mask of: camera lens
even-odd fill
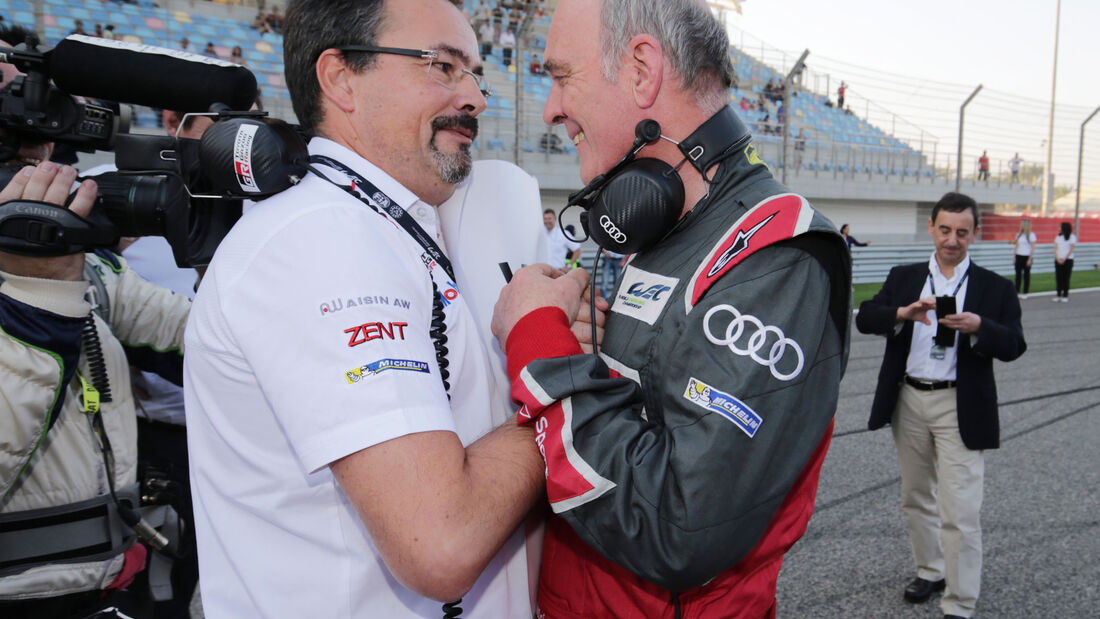
[[[108,173],[94,177],[98,187],[98,195],[95,208],[104,214],[118,229],[121,236],[164,236],[166,232],[166,223],[175,209],[187,209],[187,196],[179,179],[173,176],[157,175],[132,175],[116,173]]]

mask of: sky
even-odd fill
[[[937,161],[941,166],[955,156],[959,107],[979,83],[984,88],[967,108],[964,165],[976,159],[985,148],[994,162],[1005,161],[1018,151],[1026,161],[1041,163],[1047,131],[1054,49],[1056,0],[831,0],[742,0],[742,14],[728,13],[732,43],[775,67],[783,62],[782,50],[789,65],[807,47],[808,85],[824,90],[827,73],[833,98],[839,78],[849,83],[853,111],[860,115],[874,109],[876,125],[898,122],[897,133],[938,138]],[[1080,124],[1100,102],[1100,0],[1062,0],[1059,38],[1053,166],[1057,185],[1075,185]],[[1086,133],[1084,185],[1100,181],[1100,114],[1096,115]],[[885,120],[890,112],[904,120]]]

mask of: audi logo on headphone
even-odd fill
[[[705,314],[703,328],[706,337],[712,344],[728,347],[735,355],[748,356],[755,362],[768,368],[775,378],[782,381],[789,381],[799,375],[804,366],[804,357],[802,349],[794,340],[787,338],[782,330],[774,326],[766,326],[756,317],[742,313],[732,306],[723,304],[713,307]],[[732,319],[725,329],[724,338],[717,337],[712,333],[710,323],[713,316],[721,310],[732,314]],[[781,372],[777,366],[785,357],[788,350],[792,350],[797,360],[794,369],[786,373]],[[771,345],[766,358],[756,354],[764,348],[768,336],[773,333],[779,338]],[[748,324],[754,329],[743,348],[737,345]]]
[[[627,235],[621,231],[609,217],[605,214],[600,217],[600,224],[603,229],[609,236],[614,241],[621,244],[627,242]]]

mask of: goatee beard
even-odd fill
[[[454,116],[437,118],[432,121],[433,135],[429,145],[431,155],[441,179],[450,184],[455,184],[465,179],[469,174],[472,168],[472,158],[469,151],[469,146],[464,144],[459,147],[459,153],[445,153],[439,150],[435,143],[435,137],[439,131],[456,128],[463,128],[471,132],[472,138],[476,138],[478,131],[478,122],[476,118],[466,115]]]

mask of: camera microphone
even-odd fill
[[[247,111],[255,102],[257,91],[256,78],[246,67],[182,51],[79,35],[69,35],[46,54],[49,64],[49,74],[58,88],[70,94],[178,111],[207,112],[213,103],[223,103],[235,110]]]

